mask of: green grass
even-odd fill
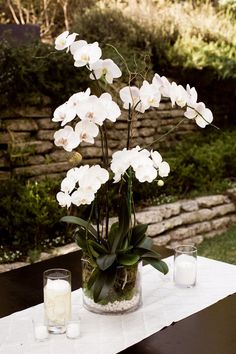
[[[202,244],[198,246],[198,253],[201,257],[202,256],[233,264],[236,264],[236,226],[232,227],[231,227],[228,231],[223,234],[212,239],[205,240]]]

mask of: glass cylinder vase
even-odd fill
[[[71,275],[70,271],[65,269],[56,268],[54,269],[50,269],[44,272],[44,307],[45,317],[48,327],[48,332],[56,334],[65,333],[66,329],[66,325],[71,315]]]
[[[100,314],[120,314],[134,311],[140,306],[142,302],[141,279],[141,270],[142,266],[141,262],[137,264],[130,266],[117,266],[115,270],[116,274],[114,284],[106,297],[98,302],[93,301],[93,294],[91,289],[88,289],[88,282],[92,274],[95,269],[89,262],[88,258],[82,258],[82,278],[83,300],[83,304],[86,309],[92,312]]]

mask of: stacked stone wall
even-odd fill
[[[43,108],[39,110],[33,107],[29,107],[15,111],[0,113],[0,179],[6,179],[15,176],[24,176],[30,179],[40,179],[46,176],[53,178],[62,176],[71,166],[69,162],[71,155],[60,148],[54,146],[53,137],[56,130],[60,129],[60,124],[51,122],[52,112],[51,108]],[[158,138],[169,130],[183,118],[183,110],[179,109],[173,109],[169,102],[162,102],[158,110],[153,109],[140,116],[138,120],[134,122],[132,131],[134,144],[139,144],[143,147],[149,144],[154,140]],[[108,123],[109,154],[118,149],[122,149],[126,145],[127,131],[127,121],[126,112],[123,112],[121,117],[114,123]],[[100,161],[102,154],[101,141],[99,135],[95,141],[95,145],[83,144],[78,149],[83,157],[82,163],[95,163]],[[196,126],[193,122],[186,119],[171,135],[167,137],[161,144],[165,144],[165,148],[178,141],[190,132],[195,130]]]
[[[172,248],[180,244],[200,244],[204,239],[211,238],[217,235],[224,233],[231,224],[236,224],[236,187],[223,194],[200,197],[190,200],[181,200],[173,203],[163,204],[159,206],[153,206],[135,214],[139,223],[145,223],[149,224],[148,231],[148,235],[152,237],[155,244]]]

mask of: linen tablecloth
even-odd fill
[[[81,323],[81,337],[75,340],[68,340],[65,335],[51,335],[48,341],[42,342],[35,342],[33,335],[32,317],[43,312],[43,305],[41,304],[0,319],[0,354],[7,354],[79,354],[114,354],[140,341],[174,322],[176,322],[213,304],[227,296],[236,292],[236,266],[198,256],[198,272],[197,285],[193,288],[182,289],[175,286],[173,282],[173,257],[168,257],[166,261],[170,269],[169,273],[165,276],[160,273],[149,265],[142,268],[143,307],[132,313],[123,315],[98,315],[89,312],[82,307],[82,296],[81,289],[72,292],[72,312],[80,315]]]

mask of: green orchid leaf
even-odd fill
[[[90,242],[92,240],[88,240],[87,244],[88,242],[88,248],[90,252],[91,255],[95,258],[99,257],[100,254],[93,248],[93,244],[92,246]]]
[[[120,209],[119,218],[119,230],[122,236],[124,237],[127,233],[129,229],[130,223],[130,221],[128,215],[129,215],[128,210],[128,204],[126,199],[125,197],[122,201]]]
[[[103,245],[93,240],[90,240],[88,241],[89,245],[99,254],[95,257],[97,257],[102,254],[106,254],[108,253],[108,249]]]
[[[106,298],[110,290],[113,286],[115,281],[116,273],[114,269],[110,269],[106,271],[99,271],[99,272],[96,277],[93,288],[93,296],[94,300],[96,303],[100,301],[101,300]]]
[[[140,243],[136,245],[136,247],[148,250],[151,250],[153,246],[153,242],[152,238],[145,236],[145,237]]]
[[[167,264],[161,260],[156,259],[156,258],[147,257],[143,257],[141,258],[152,266],[159,271],[164,274],[167,274],[169,270]]]
[[[113,246],[116,241],[117,237],[119,237],[118,232],[119,227],[119,223],[117,222],[115,223],[113,223],[110,229],[110,231],[108,235],[108,241],[110,246],[110,250],[111,249],[115,247]]]
[[[91,288],[96,280],[97,276],[99,272],[99,269],[97,268],[95,268],[92,273],[87,283],[87,288],[90,289],[91,289]]]
[[[107,269],[113,264],[116,259],[116,254],[112,253],[113,254],[108,254],[99,256],[96,260],[97,264],[102,271],[103,269],[103,271]]]
[[[92,235],[96,238],[97,236],[97,232],[94,227],[85,220],[82,219],[78,217],[72,216],[65,216],[61,218],[60,221],[68,223],[70,223],[82,226],[84,228]]]
[[[111,247],[111,252],[113,253],[117,252],[116,251],[120,244],[121,245],[123,240],[127,234],[129,227],[128,207],[127,201],[126,198],[123,198],[120,207],[119,218],[118,229],[117,227],[117,223],[113,224],[113,229],[109,232],[111,233],[110,237]]]
[[[134,254],[123,254],[125,255],[120,255],[118,258],[118,260],[119,264],[129,266],[136,264],[139,261],[140,257],[138,255]]]
[[[87,246],[86,237],[81,231],[77,231],[75,235],[75,240],[78,245],[83,251],[87,251]],[[84,229],[83,231],[86,233],[86,232]]]
[[[145,234],[147,230],[148,226],[147,224],[141,224],[133,227],[132,232],[131,239],[131,243],[135,246],[143,241]]]

